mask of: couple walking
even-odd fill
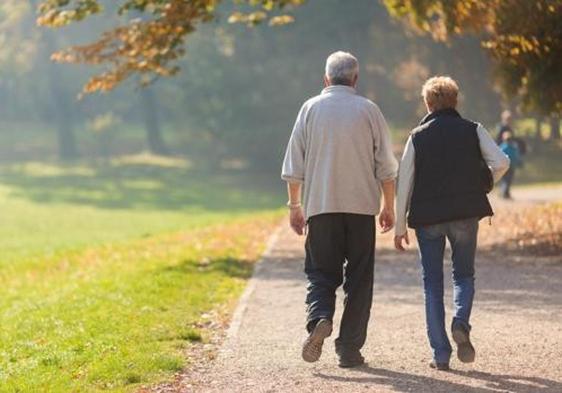
[[[326,87],[319,95],[307,101],[298,114],[287,149],[281,176],[288,184],[290,225],[299,236],[307,232],[305,270],[308,283],[306,300],[308,337],[303,344],[302,357],[307,363],[320,359],[324,339],[331,335],[337,289],[342,283],[345,295],[342,319],[335,345],[340,367],[354,367],[365,363],[360,351],[365,342],[372,300],[375,254],[376,214],[383,233],[388,232],[395,226],[395,247],[404,251],[404,243],[410,244],[406,225],[415,230],[419,246],[425,296],[427,331],[433,357],[430,366],[442,370],[448,369],[452,350],[446,330],[443,297],[443,261],[446,238],[450,243],[452,251],[455,312],[452,322],[452,336],[458,347],[457,356],[463,362],[474,362],[475,352],[470,340],[470,317],[474,294],[474,264],[479,219],[493,214],[486,195],[486,177],[498,180],[509,167],[509,161],[482,125],[462,118],[456,110],[458,85],[449,77],[433,77],[423,85],[422,94],[428,113],[410,135],[399,167],[393,153],[388,127],[378,106],[355,92],[359,71],[358,60],[349,53],[336,52],[327,59],[324,81]],[[395,216],[395,180],[398,174],[398,187]]]

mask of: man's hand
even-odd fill
[[[401,251],[405,251],[405,247],[403,245],[403,241],[407,245],[411,244],[409,242],[408,232],[406,232],[402,235],[396,235],[394,239],[395,247],[397,250]]]
[[[394,226],[395,221],[395,217],[394,210],[391,208],[384,207],[379,216],[379,223],[381,227],[382,228],[381,233],[385,233],[391,230]]]
[[[395,193],[395,179],[390,179],[392,180],[382,181],[383,200],[384,202],[382,211],[379,216],[379,223],[382,229],[381,233],[385,233],[389,231],[394,227],[395,221],[394,205]]]
[[[299,235],[303,235],[304,234],[304,230],[306,226],[306,220],[305,220],[303,211],[301,207],[297,207],[299,208],[291,208],[290,211],[290,224],[291,228],[295,231],[295,233]]]

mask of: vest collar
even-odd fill
[[[420,121],[420,125],[422,125],[432,120],[441,116],[461,117],[457,110],[453,108],[447,108],[429,113]]]

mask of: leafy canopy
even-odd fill
[[[180,71],[176,61],[184,55],[186,37],[196,29],[199,24],[209,22],[215,18],[217,7],[223,0],[118,0],[117,7],[113,6],[106,7],[116,10],[117,14],[126,17],[123,24],[102,33],[98,40],[89,44],[76,46],[55,53],[52,59],[61,62],[84,63],[94,65],[105,65],[105,71],[92,77],[84,87],[84,92],[109,91],[134,74],[143,75],[143,83],[147,83],[152,79],[159,76],[171,76]],[[38,7],[39,14],[38,23],[44,26],[59,27],[83,20],[92,15],[101,13],[105,11],[103,2],[99,0],[44,0]],[[240,8],[249,9],[249,12],[237,11],[232,13],[229,18],[230,23],[244,23],[252,25],[268,21],[270,25],[280,25],[292,22],[291,15],[274,13],[284,8],[301,4],[306,0],[230,0]]]
[[[497,79],[506,97],[520,96],[525,109],[548,114],[562,112],[562,22],[562,0],[492,0],[484,2],[479,0],[382,0],[392,15],[405,21],[419,32],[431,34],[436,40],[444,41],[455,35],[471,33],[482,37],[482,44],[494,60]],[[75,62],[105,66],[105,71],[91,78],[84,88],[85,92],[108,91],[134,74],[141,74],[145,83],[158,76],[169,76],[178,73],[177,60],[184,55],[186,37],[202,23],[215,19],[217,7],[223,0],[118,0],[106,9],[126,17],[123,24],[105,32],[93,43],[72,47],[54,54],[53,59],[63,62]],[[92,15],[104,12],[104,3],[100,0],[43,0],[39,7],[38,24],[57,28],[84,19]],[[252,25],[268,21],[271,26],[292,22],[292,16],[277,12],[287,7],[301,5],[306,0],[229,0],[242,9],[233,12],[228,19],[230,23],[244,23]]]
[[[469,33],[483,36],[482,46],[488,50],[496,65],[496,75],[504,94],[508,96],[519,95],[525,109],[546,114],[562,112],[562,4],[562,0],[492,0],[488,1],[472,0],[384,0],[385,4],[393,16],[404,20],[419,32],[431,34],[436,40],[445,40],[454,35]]]

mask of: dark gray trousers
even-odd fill
[[[343,283],[343,289],[345,294],[344,307],[340,328],[339,336],[336,340],[336,350],[340,355],[357,351],[363,346],[365,342],[372,300],[374,271],[375,229],[375,216],[344,213],[331,213],[313,216],[309,219],[306,246],[305,272],[308,280],[307,309],[307,331],[311,331],[319,319],[332,320],[335,312],[336,289]]]

